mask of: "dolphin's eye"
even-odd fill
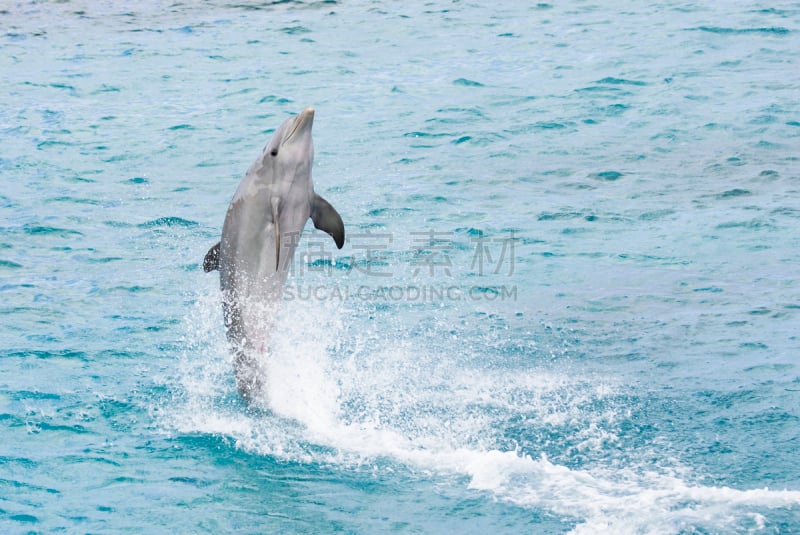
[[[274,157],[278,155],[278,148],[276,147],[272,149],[271,148],[270,155]]]

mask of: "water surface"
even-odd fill
[[[19,2],[0,10],[0,173],[4,186],[0,194],[0,421],[0,523],[3,532],[137,532],[147,525],[161,531],[319,533],[790,533],[800,529],[798,323],[800,312],[800,68],[800,7],[795,3],[552,3],[234,2],[72,2]],[[219,237],[226,207],[243,173],[282,119],[308,105],[315,106],[315,188],[341,212],[350,238],[341,251],[309,225],[297,253],[271,352],[267,410],[249,410],[238,400],[223,332],[217,278],[199,269],[204,253]]]

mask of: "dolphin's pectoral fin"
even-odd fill
[[[280,251],[281,239],[279,222],[276,217],[274,224],[275,238],[275,245],[276,251],[275,255],[276,257],[276,271],[279,270],[280,264]]]
[[[204,272],[208,273],[215,270],[219,270],[219,268],[220,241],[211,248],[209,250],[205,256],[203,262],[203,266]]]
[[[344,245],[345,233],[343,222],[340,216],[330,203],[320,196],[315,194],[311,209],[311,218],[314,224],[315,228],[322,230],[331,235],[340,250]]]
[[[276,271],[278,271],[280,267],[280,255],[281,237],[279,221],[279,212],[278,208],[279,200],[277,197],[273,197],[272,202],[272,208],[273,224],[275,236],[274,237],[275,241],[276,253]]]

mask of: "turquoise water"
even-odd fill
[[[475,533],[790,533],[800,531],[800,340],[800,5],[790,2],[634,3],[290,2],[72,2],[16,2],[0,9],[0,211],[0,430],[0,532],[40,532]],[[296,256],[271,350],[266,409],[248,409],[238,400],[222,324],[218,279],[199,268],[206,250],[218,240],[227,204],[244,172],[282,119],[308,105],[315,106],[315,188],[341,212],[350,238],[341,251],[309,224]]]

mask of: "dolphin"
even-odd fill
[[[344,244],[345,232],[341,217],[331,205],[314,191],[311,173],[314,152],[312,137],[314,109],[308,106],[301,113],[287,119],[280,125],[255,161],[249,168],[235,193],[227,211],[220,241],[209,250],[203,261],[204,272],[219,270],[226,335],[234,354],[234,368],[238,392],[249,403],[262,391],[264,376],[262,366],[271,327],[299,238],[309,217],[317,228],[330,234],[340,250]]]

